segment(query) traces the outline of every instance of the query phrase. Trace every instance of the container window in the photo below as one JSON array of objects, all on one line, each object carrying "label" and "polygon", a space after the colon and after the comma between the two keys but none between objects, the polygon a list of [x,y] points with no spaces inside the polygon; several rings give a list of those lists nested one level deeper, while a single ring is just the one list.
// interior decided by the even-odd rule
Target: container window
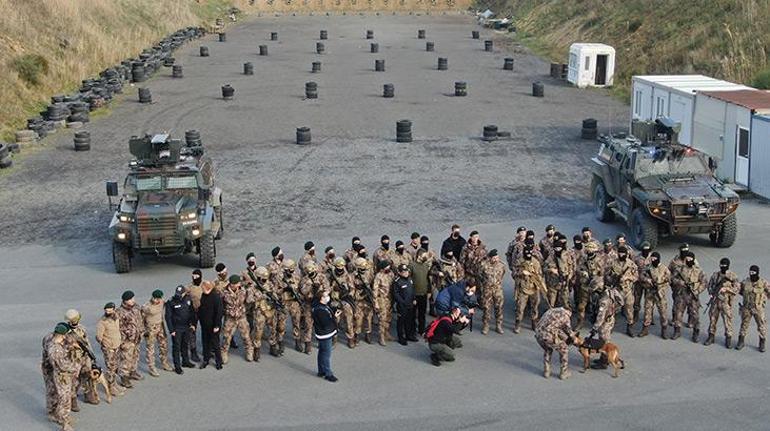
[{"label": "container window", "polygon": [[738,152],[738,156],[745,158],[749,158],[750,147],[749,142],[749,133],[748,129],[743,128],[739,128],[738,139],[739,139]]},{"label": "container window", "polygon": [[637,116],[641,115],[642,107],[642,91],[640,90],[636,90],[635,94],[634,107],[634,112]]},{"label": "container window", "polygon": [[586,56],[585,59],[585,70],[588,71],[590,70],[590,61],[591,57],[590,56]]}]

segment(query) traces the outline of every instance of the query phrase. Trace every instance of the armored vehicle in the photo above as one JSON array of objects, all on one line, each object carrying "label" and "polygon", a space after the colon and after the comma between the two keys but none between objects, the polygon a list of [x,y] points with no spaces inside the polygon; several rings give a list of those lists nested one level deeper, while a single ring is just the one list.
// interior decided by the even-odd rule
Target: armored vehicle
[{"label": "armored vehicle", "polygon": [[117,182],[107,182],[107,191],[111,207],[117,208],[108,228],[113,242],[112,252],[115,268],[118,273],[130,272],[133,259],[138,254],[161,256],[175,256],[193,252],[199,255],[199,267],[208,268],[215,264],[216,250],[215,241],[221,238],[223,231],[221,190],[214,185],[214,171],[211,159],[204,155],[203,147],[199,141],[183,146],[181,140],[172,139],[166,134],[132,136],[129,142],[130,153],[136,158],[128,163],[129,172],[124,181],[123,194],[118,204],[113,207],[112,198],[118,195]]},{"label": "armored vehicle", "polygon": [[629,225],[633,245],[638,247],[645,241],[655,247],[661,237],[685,234],[708,234],[713,245],[719,247],[729,247],[734,243],[737,232],[736,210],[739,204],[739,196],[713,176],[716,162],[696,149],[679,144],[677,140],[679,125],[668,119],[660,119],[653,122],[635,122],[632,126],[633,135],[601,136],[599,152],[592,160],[592,190],[596,219],[607,223],[619,217]]}]

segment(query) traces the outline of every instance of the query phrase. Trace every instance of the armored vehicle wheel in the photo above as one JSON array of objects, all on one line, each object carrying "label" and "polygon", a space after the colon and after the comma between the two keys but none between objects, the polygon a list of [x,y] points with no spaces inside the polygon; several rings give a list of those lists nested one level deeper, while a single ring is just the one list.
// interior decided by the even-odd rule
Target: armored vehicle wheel
[{"label": "armored vehicle wheel", "polygon": [[223,216],[223,211],[220,202],[220,206],[214,208],[216,218],[219,222],[220,227],[214,239],[218,240],[222,239],[224,231]]},{"label": "armored vehicle wheel", "polygon": [[129,248],[122,244],[118,242],[113,242],[113,260],[116,272],[119,273],[125,273],[130,272],[132,266],[130,252]]},{"label": "armored vehicle wheel", "polygon": [[199,247],[200,253],[199,266],[202,268],[210,268],[215,265],[216,251],[215,241],[213,233],[209,231],[204,234],[199,240]]},{"label": "armored vehicle wheel", "polygon": [[612,210],[608,208],[609,196],[602,181],[594,177],[593,184],[594,211],[596,219],[603,222],[610,222],[614,220],[615,216]]},{"label": "armored vehicle wheel", "polygon": [[722,225],[717,231],[716,235],[712,234],[710,238],[713,245],[720,248],[726,248],[730,247],[734,244],[737,234],[737,221],[736,214],[734,213],[725,218]]},{"label": "armored vehicle wheel", "polygon": [[632,212],[631,219],[631,234],[634,247],[640,249],[643,242],[648,242],[653,249],[657,248],[659,236],[658,233],[658,227],[655,221],[645,212],[643,208],[637,208]]}]

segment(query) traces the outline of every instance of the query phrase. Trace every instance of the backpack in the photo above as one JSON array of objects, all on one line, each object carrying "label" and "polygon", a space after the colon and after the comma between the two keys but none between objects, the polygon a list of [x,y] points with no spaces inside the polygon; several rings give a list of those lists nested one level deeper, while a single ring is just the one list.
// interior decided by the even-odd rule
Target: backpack
[{"label": "backpack", "polygon": [[426,329],[424,337],[426,341],[430,342],[434,335],[436,329],[440,323],[440,322],[445,320],[451,323],[452,321],[451,317],[447,316],[443,316],[438,319],[436,319],[430,323],[427,329]]}]

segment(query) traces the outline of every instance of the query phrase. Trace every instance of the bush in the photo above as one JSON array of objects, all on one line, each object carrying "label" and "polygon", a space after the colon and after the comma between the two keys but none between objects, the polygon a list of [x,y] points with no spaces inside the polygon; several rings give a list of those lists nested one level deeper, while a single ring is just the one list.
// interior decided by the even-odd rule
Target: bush
[{"label": "bush", "polygon": [[756,74],[752,82],[752,86],[756,88],[766,90],[770,90],[770,69],[766,69]]},{"label": "bush", "polygon": [[48,73],[48,61],[40,55],[36,54],[24,54],[13,59],[10,64],[10,67],[18,73],[19,77],[29,85],[38,85],[42,76]]}]

